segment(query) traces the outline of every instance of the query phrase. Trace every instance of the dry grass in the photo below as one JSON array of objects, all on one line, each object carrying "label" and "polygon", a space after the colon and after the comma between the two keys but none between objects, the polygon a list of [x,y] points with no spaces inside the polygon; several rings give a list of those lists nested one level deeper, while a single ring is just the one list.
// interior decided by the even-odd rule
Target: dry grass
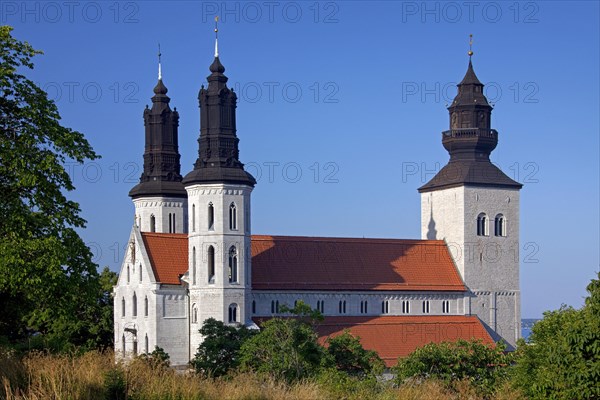
[{"label": "dry grass", "polygon": [[[227,379],[203,379],[193,374],[178,373],[169,369],[155,369],[138,360],[126,365],[115,365],[113,355],[109,353],[90,352],[80,356],[54,355],[34,353],[21,360],[9,353],[0,353],[0,399],[12,400],[87,399],[119,399],[114,394],[110,395],[110,388],[121,384],[121,392],[127,393],[123,399],[140,400],[201,400],[224,399],[269,400],[284,399],[288,400],[343,399],[396,399],[419,400],[460,399],[480,399],[472,388],[465,382],[458,383],[455,391],[449,391],[439,383],[431,381],[394,388],[382,384],[377,387],[368,386],[348,389],[342,387],[308,381],[291,385],[250,374],[240,374]],[[523,399],[509,387],[499,389],[496,400]]]}]

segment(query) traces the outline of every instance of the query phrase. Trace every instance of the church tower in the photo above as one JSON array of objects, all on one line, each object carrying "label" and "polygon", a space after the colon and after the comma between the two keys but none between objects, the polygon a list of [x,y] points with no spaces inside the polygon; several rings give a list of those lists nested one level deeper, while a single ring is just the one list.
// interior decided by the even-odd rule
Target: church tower
[{"label": "church tower", "polygon": [[471,60],[473,52],[469,51],[469,62],[467,71],[463,79],[458,85],[458,93],[449,108],[450,129],[442,133],[442,144],[450,155],[450,161],[431,180],[419,189],[421,196],[422,239],[445,239],[457,267],[470,293],[464,300],[464,314],[475,314],[483,321],[495,340],[503,339],[513,347],[520,336],[519,243],[519,191],[522,185],[508,177],[490,161],[490,155],[498,143],[498,132],[491,128],[491,115],[492,109],[483,93],[483,85],[476,76]]},{"label": "church tower", "polygon": [[152,108],[146,107],[143,114],[145,129],[145,145],[143,171],[139,182],[129,193],[135,205],[136,225],[143,232],[174,233],[187,233],[187,194],[182,183],[182,177],[180,173],[180,156],[178,148],[178,133],[179,115],[176,110],[171,110],[169,106],[170,98],[166,95],[168,91],[162,80],[160,57],[159,53],[159,66],[158,81],[152,99]]},{"label": "church tower", "polygon": [[228,78],[224,74],[225,69],[219,58],[217,41],[215,44],[215,56],[210,68],[207,89],[203,84],[198,96],[200,111],[200,129],[198,158],[192,171],[185,176],[183,183],[188,194],[189,248],[189,270],[187,278],[189,286],[190,306],[190,354],[194,354],[202,339],[198,332],[204,320],[212,317],[225,323],[242,324],[251,322],[250,291],[251,287],[250,222],[250,205],[251,193],[256,182],[252,175],[244,170],[244,165],[239,161],[238,140],[236,133],[236,110],[237,96],[227,85]]}]

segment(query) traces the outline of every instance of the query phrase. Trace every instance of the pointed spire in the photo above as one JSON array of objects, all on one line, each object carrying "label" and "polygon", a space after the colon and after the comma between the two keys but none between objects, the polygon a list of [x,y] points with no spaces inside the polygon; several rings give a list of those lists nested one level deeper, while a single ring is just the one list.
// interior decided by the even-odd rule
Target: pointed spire
[{"label": "pointed spire", "polygon": [[215,36],[215,50],[214,57],[217,58],[219,57],[218,48],[218,21],[219,17],[217,16],[215,16],[215,30],[214,28]]},{"label": "pointed spire", "polygon": [[158,80],[162,80],[161,62],[161,56],[160,43],[158,43]]}]

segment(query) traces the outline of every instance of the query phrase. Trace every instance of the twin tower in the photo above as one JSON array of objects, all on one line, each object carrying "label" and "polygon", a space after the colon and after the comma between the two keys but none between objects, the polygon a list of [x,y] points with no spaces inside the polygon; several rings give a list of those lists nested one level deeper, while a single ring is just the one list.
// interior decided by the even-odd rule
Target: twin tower
[{"label": "twin tower", "polygon": [[[201,321],[211,317],[223,321],[247,322],[250,317],[247,301],[250,297],[250,235],[251,229],[250,196],[256,181],[239,160],[238,139],[236,133],[236,110],[237,96],[227,85],[225,70],[216,52],[208,78],[208,87],[201,86],[198,96],[201,113],[198,157],[191,172],[184,177],[180,174],[180,157],[178,149],[178,130],[179,116],[176,109],[171,110],[167,90],[160,76],[152,98],[152,107],[144,110],[145,137],[144,168],[139,183],[129,193],[134,202],[137,226],[143,232],[187,234],[189,247],[189,271],[183,278],[188,283],[190,303],[201,305],[195,309],[192,318]],[[200,338],[192,331],[190,341],[199,343]]]},{"label": "twin tower", "polygon": [[[200,111],[200,129],[198,157],[191,172],[182,177],[180,170],[180,157],[178,149],[178,112],[170,108],[167,90],[160,76],[152,98],[152,106],[144,111],[145,135],[144,169],[139,184],[129,192],[135,205],[136,223],[141,232],[187,234],[189,271],[180,278],[187,283],[191,305],[190,320],[200,322],[212,317],[222,321],[251,323],[252,312],[251,271],[251,194],[256,182],[240,162],[236,129],[236,94],[227,87],[227,78],[216,51],[208,79],[208,88],[202,86],[198,96]],[[421,187],[422,239],[445,240],[468,291],[459,307],[467,315],[477,315],[497,340],[501,338],[514,345],[520,334],[519,247],[519,191],[522,185],[509,178],[490,161],[490,155],[498,143],[498,132],[491,128],[491,107],[483,93],[483,84],[477,79],[470,60],[467,73],[458,86],[458,93],[450,107],[450,129],[442,133],[442,143],[450,155],[450,160],[433,179]],[[190,332],[190,348],[196,348],[201,339],[197,332]]]}]

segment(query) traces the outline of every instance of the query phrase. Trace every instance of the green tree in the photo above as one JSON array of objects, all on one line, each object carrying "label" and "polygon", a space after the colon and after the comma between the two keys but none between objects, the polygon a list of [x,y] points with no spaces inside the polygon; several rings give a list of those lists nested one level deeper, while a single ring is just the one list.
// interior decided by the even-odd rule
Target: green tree
[{"label": "green tree", "polygon": [[213,318],[205,320],[199,332],[203,337],[203,341],[199,346],[194,358],[190,363],[196,372],[204,376],[216,377],[226,375],[229,371],[238,367],[239,363],[239,352],[242,345],[246,340],[252,336],[253,332],[244,326],[229,326]]},{"label": "green tree", "polygon": [[320,313],[312,310],[301,301],[292,309],[283,306],[282,312],[292,314],[296,317],[270,319],[262,324],[260,332],[245,342],[240,349],[241,370],[250,370],[270,375],[278,379],[284,379],[289,382],[316,375],[321,368],[330,362],[327,352],[318,342],[318,336],[310,322],[320,317]]},{"label": "green tree", "polygon": [[516,354],[516,363],[511,381],[531,399],[600,399],[600,279],[593,279],[587,288],[589,295],[586,299],[584,307],[578,310],[564,306],[557,310],[544,313],[544,318],[536,323],[529,338],[529,343],[520,342]]},{"label": "green tree", "polygon": [[170,357],[168,353],[164,351],[164,349],[156,345],[155,348],[150,354],[142,354],[137,358],[148,365],[153,369],[166,370],[170,367]]},{"label": "green tree", "polygon": [[98,278],[97,267],[92,261],[92,254],[75,229],[85,227],[85,221],[81,218],[78,204],[66,198],[65,193],[75,189],[64,166],[67,161],[84,162],[98,157],[81,133],[62,126],[57,107],[38,86],[22,74],[23,70],[33,69],[32,58],[39,53],[29,43],[19,41],[11,36],[12,27],[0,26],[0,166],[0,292],[1,311],[0,318],[0,334],[12,340],[22,339],[32,332],[50,333],[60,331],[80,320],[87,307],[94,304],[98,291]]},{"label": "green tree", "polygon": [[454,342],[430,343],[416,350],[407,357],[399,359],[398,364],[392,369],[396,376],[396,383],[401,384],[408,380],[434,378],[443,382],[451,388],[458,381],[467,380],[481,392],[486,394],[493,393],[506,378],[511,360],[511,355],[504,352],[506,346],[501,343],[495,345],[488,345],[476,340],[467,341],[459,340]]},{"label": "green tree", "polygon": [[337,369],[353,376],[377,375],[382,373],[385,367],[384,363],[376,352],[371,350],[365,350],[360,342],[360,338],[352,335],[349,330],[345,330],[343,334],[333,337],[327,339],[327,350],[333,359]]}]

